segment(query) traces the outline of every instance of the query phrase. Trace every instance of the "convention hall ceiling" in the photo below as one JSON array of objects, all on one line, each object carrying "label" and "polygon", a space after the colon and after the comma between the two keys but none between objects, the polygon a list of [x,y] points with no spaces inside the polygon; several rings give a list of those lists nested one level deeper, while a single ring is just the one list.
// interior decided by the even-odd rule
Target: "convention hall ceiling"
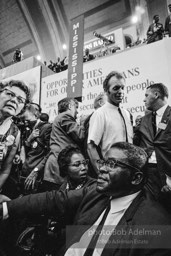
[{"label": "convention hall ceiling", "polygon": [[113,29],[126,23],[131,12],[131,8],[128,0],[51,0],[0,0],[0,65],[3,67],[10,65],[12,61],[13,54],[16,48],[21,48],[25,58],[40,55],[43,61],[49,62],[51,60],[55,62],[57,57],[64,58],[67,54],[67,49],[63,49],[64,43],[68,47],[69,37],[69,28],[70,20],[81,14],[84,14],[84,41],[87,41],[93,38],[93,31],[97,31],[99,33],[104,33]]},{"label": "convention hall ceiling", "polygon": [[58,57],[62,59],[68,54],[68,50],[63,48],[64,43],[68,48],[69,38],[69,25],[71,20],[79,15],[84,14],[84,43],[94,38],[93,32],[96,31],[103,35],[106,33],[121,27],[125,28],[131,25],[130,18],[134,11],[137,4],[147,6],[148,13],[145,17],[146,25],[150,25],[147,20],[149,15],[151,21],[152,16],[157,13],[163,18],[162,23],[167,14],[167,1],[171,1],[171,0],[0,0],[0,66],[5,67],[12,64],[12,58],[16,48],[21,48],[25,58],[40,55],[42,60],[48,63],[51,59],[55,63]]}]

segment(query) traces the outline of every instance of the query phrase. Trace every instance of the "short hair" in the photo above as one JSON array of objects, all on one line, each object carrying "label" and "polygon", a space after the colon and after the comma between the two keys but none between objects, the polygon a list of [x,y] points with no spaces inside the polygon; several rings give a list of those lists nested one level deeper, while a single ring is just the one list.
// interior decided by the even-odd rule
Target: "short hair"
[{"label": "short hair", "polygon": [[17,80],[9,80],[11,81],[3,82],[0,84],[0,91],[1,91],[8,86],[11,87],[15,86],[16,87],[20,88],[26,95],[26,104],[30,102],[31,94],[30,96],[30,91],[28,87],[23,81]]},{"label": "short hair", "polygon": [[46,113],[41,113],[40,117],[39,117],[41,121],[46,122],[50,121],[49,120],[49,115]]},{"label": "short hair", "polygon": [[166,97],[167,99],[169,96],[168,88],[163,84],[161,83],[155,83],[150,85],[146,88],[149,89],[153,89],[159,92],[160,94],[160,98],[163,99]]},{"label": "short hair", "polygon": [[125,80],[124,76],[120,73],[116,71],[113,71],[109,73],[106,77],[103,83],[103,88],[105,92],[107,92],[109,88],[109,87],[108,83],[111,77],[116,77],[118,79],[124,79]]},{"label": "short hair", "polygon": [[148,157],[146,152],[141,148],[130,143],[126,142],[117,142],[112,145],[111,148],[116,148],[123,151],[124,153],[127,157],[127,163],[132,166],[140,170],[140,171],[144,171],[143,172],[146,177],[145,168],[147,163]]},{"label": "short hair", "polygon": [[25,111],[23,112],[29,111],[30,112],[37,117],[36,112],[37,114],[37,109],[35,109],[35,107],[30,103],[25,106]]},{"label": "short hair", "polygon": [[105,93],[103,92],[98,95],[97,96],[94,101],[94,109],[96,109],[100,107],[101,105],[99,103],[100,99],[101,101],[105,95]]},{"label": "short hair", "polygon": [[[41,113],[42,109],[40,105],[38,103],[32,102],[29,104],[36,105],[38,107],[38,111]],[[37,110],[37,109],[36,108],[36,110]]]},{"label": "short hair", "polygon": [[61,151],[58,156],[58,163],[59,167],[60,175],[63,177],[67,176],[68,170],[68,164],[70,164],[72,155],[76,153],[77,154],[82,154],[81,150],[78,147],[69,145]]},{"label": "short hair", "polygon": [[77,100],[73,98],[67,97],[63,99],[58,102],[58,113],[61,113],[67,111],[69,107],[69,104],[72,102],[70,101],[75,101],[73,102],[77,103]]},{"label": "short hair", "polygon": [[158,17],[160,16],[157,14],[153,16],[153,20],[154,19]]}]

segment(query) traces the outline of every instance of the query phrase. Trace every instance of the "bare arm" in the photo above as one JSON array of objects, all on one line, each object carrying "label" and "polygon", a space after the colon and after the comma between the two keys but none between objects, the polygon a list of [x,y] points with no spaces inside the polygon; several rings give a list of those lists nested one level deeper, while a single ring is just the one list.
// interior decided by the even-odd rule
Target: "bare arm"
[{"label": "bare arm", "polygon": [[0,190],[7,179],[10,173],[12,167],[13,161],[15,154],[16,154],[20,139],[20,132],[18,132],[18,134],[16,138],[15,142],[9,154],[5,160],[3,166],[2,165],[2,170],[0,174]]}]

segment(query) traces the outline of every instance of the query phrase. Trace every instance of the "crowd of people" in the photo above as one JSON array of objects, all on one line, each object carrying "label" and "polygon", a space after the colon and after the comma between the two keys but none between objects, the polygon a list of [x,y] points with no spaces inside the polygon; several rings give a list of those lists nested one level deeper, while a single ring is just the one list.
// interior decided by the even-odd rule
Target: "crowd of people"
[{"label": "crowd of people", "polygon": [[[147,114],[137,117],[135,128],[133,125],[132,115],[120,105],[124,96],[125,80],[122,74],[116,71],[112,71],[106,77],[103,83],[104,93],[99,94],[94,103],[94,112],[79,122],[77,122],[78,102],[75,98],[63,98],[58,103],[58,114],[51,125],[48,121],[48,115],[41,112],[41,108],[38,104],[31,102],[28,87],[21,81],[13,80],[0,84],[0,151],[0,214],[1,218],[0,227],[0,250],[8,256],[15,255],[23,255],[24,247],[30,234],[29,223],[39,221],[43,218],[47,220],[44,225],[45,231],[49,223],[56,222],[53,231],[53,239],[39,234],[39,247],[34,239],[30,246],[27,244],[27,251],[32,255],[115,255],[163,255],[170,256],[171,248],[167,238],[171,233],[170,219],[171,209],[170,205],[171,189],[171,153],[170,146],[171,108],[167,102],[169,96],[167,87],[161,83],[156,83],[147,87],[144,98]],[[138,233],[134,233],[134,229],[138,229]],[[161,235],[153,234],[158,231]]]},{"label": "crowd of people", "polygon": [[[143,116],[139,115],[135,121],[129,112],[121,106],[124,96],[124,89],[126,85],[125,77],[119,71],[111,71],[103,81],[103,92],[98,95],[94,101],[94,111],[89,115],[77,121],[79,102],[74,98],[65,97],[58,102],[58,114],[52,123],[50,123],[48,114],[42,112],[40,105],[31,101],[29,89],[24,82],[17,80],[12,80],[0,83],[0,244],[0,256],[63,256],[113,256],[138,256],[170,256],[171,252],[170,240],[171,230],[171,116],[171,108],[168,104],[169,93],[167,87],[160,81],[147,86],[144,98],[146,110]],[[148,38],[148,43],[162,39],[164,30],[171,36],[170,14],[166,20],[165,29],[159,21],[159,16],[155,14],[154,19],[147,32]],[[83,62],[94,59],[93,55],[86,49]],[[59,58],[54,68],[55,72],[61,72],[61,62]]]}]

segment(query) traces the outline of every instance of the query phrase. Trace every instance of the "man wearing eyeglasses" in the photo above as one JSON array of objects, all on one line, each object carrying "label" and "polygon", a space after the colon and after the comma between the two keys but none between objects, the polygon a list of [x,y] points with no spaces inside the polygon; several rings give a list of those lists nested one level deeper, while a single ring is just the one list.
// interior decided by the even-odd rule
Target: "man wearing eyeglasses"
[{"label": "man wearing eyeglasses", "polygon": [[[59,221],[72,226],[67,226],[66,239],[66,247],[62,250],[60,255],[70,256],[69,255],[89,256],[94,255],[111,256],[115,255],[119,256],[128,255],[126,256],[149,255],[151,256],[162,255],[168,256],[171,247],[167,238],[171,235],[171,218],[158,202],[152,200],[144,189],[144,185],[146,181],[146,174],[145,167],[147,160],[147,156],[144,150],[129,143],[123,142],[119,142],[112,145],[105,156],[105,160],[98,161],[99,173],[97,184],[84,188],[72,191],[53,191],[29,196],[3,203],[0,207],[1,216],[14,218],[30,217],[42,215],[52,215],[59,217]],[[1,202],[4,200],[1,195]]]},{"label": "man wearing eyeglasses", "polygon": [[30,93],[28,87],[21,81],[15,80],[11,80],[4,83],[0,83],[0,190],[7,180],[9,176],[12,166],[13,160],[18,148],[20,140],[20,132],[18,128],[14,123],[12,117],[16,116],[22,111],[26,104],[30,99]]}]

